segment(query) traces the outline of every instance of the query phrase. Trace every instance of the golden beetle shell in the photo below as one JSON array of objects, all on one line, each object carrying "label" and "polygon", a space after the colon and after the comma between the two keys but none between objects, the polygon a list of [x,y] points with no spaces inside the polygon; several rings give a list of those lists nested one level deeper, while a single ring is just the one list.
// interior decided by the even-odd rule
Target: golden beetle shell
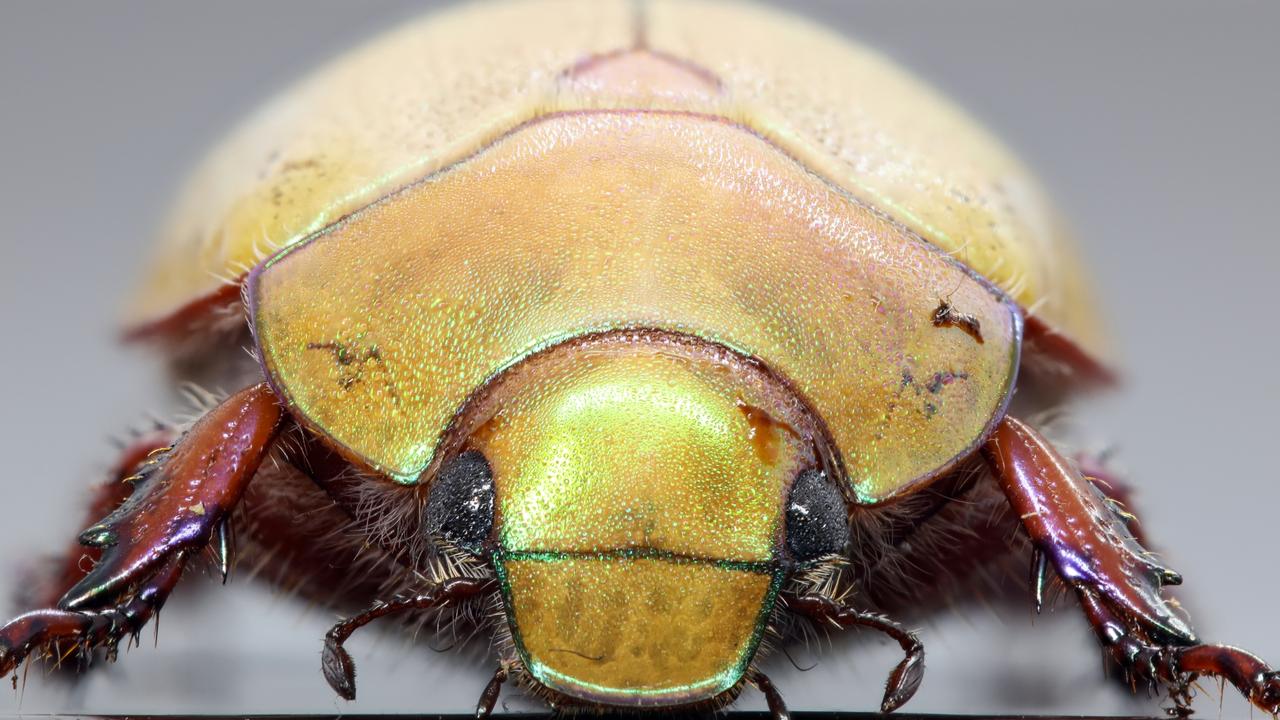
[{"label": "golden beetle shell", "polygon": [[[181,196],[143,283],[127,311],[127,324],[136,329],[158,324],[217,292],[269,255],[401,186],[464,158],[521,123],[550,112],[607,107],[637,107],[688,111],[729,118],[770,139],[810,168],[947,251],[1011,295],[1028,313],[1069,337],[1095,357],[1105,354],[1097,316],[1073,249],[1035,180],[1003,147],[956,107],[874,52],[851,44],[810,22],[753,5],[696,0],[652,0],[644,5],[643,23],[630,0],[534,0],[462,7],[410,24],[340,58],[262,110],[210,154]],[[586,60],[633,49],[639,39],[647,49],[707,72],[719,85],[711,92],[669,81],[659,93],[602,79],[578,83],[565,71]]]},{"label": "golden beetle shell", "polygon": [[[1076,262],[1036,184],[1011,156],[957,110],[878,57],[802,21],[750,5],[666,0],[530,0],[463,7],[402,28],[338,60],[268,107],[214,152],[187,190],[129,318],[141,333],[205,311],[242,284],[263,366],[296,419],[359,465],[407,485],[429,477],[462,434],[493,463],[502,546],[495,556],[514,639],[529,672],[548,688],[586,701],[641,705],[710,701],[732,691],[754,653],[780,583],[782,503],[799,469],[817,461],[847,482],[851,502],[887,502],[970,456],[1004,412],[1017,374],[1026,316],[1038,323],[1029,354],[1072,348],[1062,362],[1090,362],[1101,342]],[[558,366],[541,353],[596,334],[598,344]],[[495,414],[463,412],[496,381],[506,394]],[[618,332],[660,332],[669,348],[648,337],[610,350]],[[762,454],[742,439],[761,438],[776,447]],[[753,425],[753,412],[771,418],[769,429]],[[776,373],[753,385],[749,372]],[[938,321],[953,310],[965,321]]]}]

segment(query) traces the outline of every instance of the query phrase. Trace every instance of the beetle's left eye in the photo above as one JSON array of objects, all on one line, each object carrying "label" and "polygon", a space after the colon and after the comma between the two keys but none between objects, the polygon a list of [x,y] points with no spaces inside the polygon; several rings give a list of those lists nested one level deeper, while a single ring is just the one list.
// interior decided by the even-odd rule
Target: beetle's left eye
[{"label": "beetle's left eye", "polygon": [[805,561],[840,552],[848,541],[849,535],[848,515],[844,499],[839,490],[822,471],[812,469],[803,472],[798,476],[791,490],[786,509],[786,537],[788,548],[796,560]]},{"label": "beetle's left eye", "polygon": [[453,458],[444,464],[432,484],[423,520],[424,531],[442,537],[461,548],[478,554],[491,532],[494,520],[495,493],[490,465],[479,451],[467,451]]}]

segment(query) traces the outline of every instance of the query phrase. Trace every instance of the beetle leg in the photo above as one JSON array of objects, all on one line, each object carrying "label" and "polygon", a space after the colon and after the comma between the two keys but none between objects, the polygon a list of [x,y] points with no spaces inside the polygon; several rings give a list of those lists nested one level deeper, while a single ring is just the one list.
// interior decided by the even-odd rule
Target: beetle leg
[{"label": "beetle leg", "polygon": [[508,670],[504,665],[500,665],[484,689],[477,704],[476,713],[477,720],[485,720],[489,718],[499,696],[502,686],[508,679]]},{"label": "beetle leg", "polygon": [[1254,656],[1232,647],[1200,644],[1190,626],[1172,610],[1160,587],[1179,584],[1182,577],[1155,562],[1130,532],[1126,516],[1036,431],[1013,417],[1005,417],[982,450],[1036,550],[1048,559],[1061,579],[1076,592],[1097,637],[1133,682],[1169,683],[1180,696],[1196,675],[1211,675],[1232,682],[1255,706],[1274,714],[1280,711],[1280,676]]},{"label": "beetle leg", "polygon": [[1082,454],[1074,458],[1074,463],[1080,473],[1093,484],[1101,489],[1106,498],[1106,503],[1123,520],[1128,531],[1141,546],[1148,546],[1148,541],[1138,518],[1129,510],[1134,490],[1131,485],[1108,468],[1104,457],[1086,454]]},{"label": "beetle leg", "polygon": [[[114,511],[128,499],[139,476],[135,474],[146,469],[149,463],[154,463],[156,456],[169,448],[173,438],[172,433],[161,427],[152,432],[139,436],[125,448],[106,479],[92,488],[84,521],[86,527]],[[43,558],[39,567],[24,570],[16,599],[18,607],[51,607],[73,585],[85,576],[89,568],[101,559],[100,548],[87,548],[75,541],[60,555]]]},{"label": "beetle leg", "polygon": [[63,641],[72,644],[68,654],[74,653],[83,658],[95,648],[106,648],[109,658],[113,659],[120,640],[127,636],[137,637],[142,628],[159,610],[179,579],[186,560],[185,552],[179,552],[162,563],[150,577],[124,603],[100,610],[79,611],[59,609],[36,610],[21,615],[0,628],[0,676],[12,671],[34,650],[46,650]]},{"label": "beetle leg", "polygon": [[[356,630],[373,621],[387,615],[410,610],[418,610],[451,606],[497,589],[496,579],[490,578],[462,578],[448,579],[432,587],[424,593],[411,598],[389,602],[378,602],[365,611],[334,626],[326,635],[322,658],[322,669],[327,682],[345,700],[354,700],[356,695],[354,661],[342,645]],[[481,706],[486,698],[482,695]]]},{"label": "beetle leg", "polygon": [[84,545],[104,548],[102,561],[58,601],[62,609],[85,609],[112,602],[118,594],[171,555],[183,549],[201,549],[209,545],[258,468],[280,428],[283,412],[271,390],[263,383],[238,392],[201,418],[141,482],[134,494],[111,515],[82,532],[79,538]]},{"label": "beetle leg", "polygon": [[924,667],[924,646],[916,635],[890,620],[877,614],[862,612],[822,595],[809,594],[797,596],[787,596],[786,603],[789,608],[821,623],[829,623],[840,628],[859,626],[880,631],[898,642],[905,655],[904,659],[895,667],[888,679],[881,706],[881,712],[891,712],[906,703],[915,693],[923,677]]},{"label": "beetle leg", "polygon": [[1256,706],[1274,715],[1280,712],[1280,672],[1271,669],[1259,658],[1245,651],[1230,646],[1197,644],[1180,646],[1154,644],[1138,629],[1125,622],[1098,594],[1086,589],[1080,592],[1082,606],[1088,619],[1114,661],[1126,671],[1131,684],[1166,682],[1173,686],[1173,696],[1180,708],[1187,703],[1187,689],[1196,676],[1205,675],[1222,678],[1230,682]]},{"label": "beetle leg", "polygon": [[772,720],[790,720],[790,715],[781,694],[771,680],[761,672],[753,671],[747,678],[748,682],[764,695]]},{"label": "beetle leg", "polygon": [[208,545],[235,506],[279,430],[284,413],[270,390],[263,383],[235,394],[200,419],[140,481],[128,499],[105,519],[81,534],[81,543],[101,549],[102,559],[59,600],[55,609],[36,610],[0,627],[0,674],[12,670],[35,649],[46,651],[67,640],[85,651],[99,645],[112,646],[123,634],[135,633],[166,598],[191,556]]}]

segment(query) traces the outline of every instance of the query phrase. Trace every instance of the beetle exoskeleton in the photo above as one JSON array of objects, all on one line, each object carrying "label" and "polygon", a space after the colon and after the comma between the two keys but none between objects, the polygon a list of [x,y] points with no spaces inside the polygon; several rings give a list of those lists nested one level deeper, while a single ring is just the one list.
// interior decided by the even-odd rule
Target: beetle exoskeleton
[{"label": "beetle exoskeleton", "polygon": [[[488,714],[504,681],[517,681],[559,708],[714,708],[733,700],[747,683],[764,691],[776,716],[786,713],[779,693],[755,665],[767,636],[795,619],[884,631],[903,649],[879,706],[887,712],[908,701],[923,677],[922,642],[883,614],[908,603],[912,588],[962,577],[976,549],[1003,562],[1030,555],[1037,599],[1052,572],[1073,590],[1106,650],[1134,680],[1166,684],[1182,708],[1197,674],[1224,677],[1267,712],[1280,710],[1280,678],[1257,658],[1231,647],[1202,644],[1160,590],[1181,578],[1152,560],[1129,529],[1129,513],[1008,407],[1017,384],[1021,413],[1036,411],[1076,388],[1109,379],[1097,321],[1073,253],[1031,176],[959,111],[880,58],[802,21],[753,6],[701,1],[531,0],[461,7],[405,26],[329,65],[261,112],[212,153],[181,199],[130,314],[129,333],[183,355],[191,379],[232,377],[242,386],[187,429],[160,432],[133,448],[95,503],[95,521],[79,538],[97,561],[87,573],[71,561],[45,604],[0,628],[0,671],[69,643],[86,660],[147,623],[197,554],[211,548],[224,575],[233,568],[228,523],[244,522],[241,554],[371,608],[334,627],[325,640],[323,674],[342,696],[355,697],[354,662],[342,645],[364,623],[405,609],[488,616],[499,665],[478,706]],[[973,547],[938,541],[960,527]],[[248,342],[258,363],[235,360]]]}]

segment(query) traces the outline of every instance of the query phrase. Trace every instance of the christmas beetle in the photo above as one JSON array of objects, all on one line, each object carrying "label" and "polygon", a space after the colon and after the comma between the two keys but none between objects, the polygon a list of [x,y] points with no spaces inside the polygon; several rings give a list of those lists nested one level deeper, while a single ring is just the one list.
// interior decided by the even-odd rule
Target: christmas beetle
[{"label": "christmas beetle", "polygon": [[93,502],[94,520],[33,599],[36,608],[0,627],[0,673],[34,656],[90,660],[147,624],[196,558],[208,550],[225,576],[238,558],[340,605],[366,605],[324,638],[323,675],[341,696],[355,697],[355,666],[343,643],[362,624],[401,611],[455,614],[493,633],[497,668],[478,705],[486,715],[509,680],[566,709],[717,709],[752,684],[782,717],[783,700],[755,661],[797,623],[880,630],[902,647],[880,704],[888,712],[909,700],[924,675],[924,645],[889,614],[970,573],[977,562],[1031,561],[1036,600],[1054,577],[1072,590],[1106,653],[1135,682],[1165,685],[1183,710],[1196,676],[1222,677],[1267,713],[1280,711],[1280,676],[1252,654],[1201,642],[1161,589],[1182,580],[1146,553],[1116,484],[1021,420],[1108,376],[1094,310],[1070,247],[1031,177],[961,113],[873,54],[765,9],[715,2],[534,1],[464,6],[404,27],[329,66],[262,111],[211,155],[180,201],[133,308],[129,337],[159,342],[189,380],[241,386],[186,428],[159,428],[130,447]]}]

